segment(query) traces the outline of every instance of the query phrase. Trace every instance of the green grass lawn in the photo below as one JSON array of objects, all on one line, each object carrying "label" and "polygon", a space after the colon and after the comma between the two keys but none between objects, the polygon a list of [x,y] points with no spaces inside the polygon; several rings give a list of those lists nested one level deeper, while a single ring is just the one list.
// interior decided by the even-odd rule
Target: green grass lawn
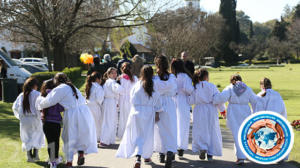
[{"label": "green grass lawn", "polygon": [[[267,69],[247,70],[241,70],[226,68],[210,70],[210,81],[220,86],[220,91],[229,84],[229,77],[235,73],[239,73],[242,77],[245,83],[253,89],[257,93],[260,91],[259,84],[260,79],[264,77],[269,77],[272,81],[274,89],[280,92],[285,102],[287,109],[289,122],[300,118],[300,64],[296,65],[286,65],[286,67],[280,68],[279,67]],[[33,163],[26,163],[26,153],[22,152],[20,139],[19,136],[19,122],[13,115],[11,108],[12,104],[0,102],[0,152],[0,167],[19,168],[36,168],[45,166],[45,162]],[[300,151],[296,151],[300,149],[300,131],[295,131],[295,142],[293,150],[290,156],[290,160],[299,166],[300,160]],[[81,77],[73,83],[83,92],[84,90],[85,77]],[[40,154],[41,160],[44,161],[48,159],[45,147],[43,148]],[[219,120],[222,127],[226,126],[225,120]]]}]

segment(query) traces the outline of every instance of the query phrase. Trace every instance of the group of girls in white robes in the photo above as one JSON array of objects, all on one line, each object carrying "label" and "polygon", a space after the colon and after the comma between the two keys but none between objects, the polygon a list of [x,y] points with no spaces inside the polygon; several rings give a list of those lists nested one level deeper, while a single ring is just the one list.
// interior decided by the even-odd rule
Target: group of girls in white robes
[{"label": "group of girls in white robes", "polygon": [[[150,163],[153,152],[159,153],[161,163],[165,163],[165,168],[171,168],[176,152],[180,158],[184,156],[184,151],[188,149],[191,114],[191,105],[193,108],[192,150],[199,153],[200,159],[212,160],[214,156],[222,156],[222,138],[218,111],[227,121],[227,125],[231,131],[234,138],[238,165],[242,164],[246,158],[243,154],[238,144],[238,130],[243,121],[254,112],[263,111],[275,111],[286,117],[286,110],[280,94],[272,90],[271,80],[264,78],[261,82],[262,91],[257,95],[244,83],[240,75],[233,75],[230,79],[230,84],[220,93],[215,85],[209,82],[209,72],[205,69],[197,70],[192,78],[186,71],[182,60],[176,59],[172,61],[170,74],[168,59],[164,56],[157,56],[155,62],[157,75],[155,75],[151,66],[143,66],[139,80],[131,72],[130,63],[123,63],[121,68],[122,74],[118,77],[116,68],[109,68],[103,77],[98,72],[94,72],[87,77],[86,84],[86,99],[80,92],[69,80],[65,74],[61,73],[56,74],[53,80],[55,87],[45,95],[41,95],[37,90],[38,85],[36,79],[30,78],[25,82],[23,91],[13,105],[13,110],[16,116],[20,121],[20,134],[23,145],[23,149],[27,151],[28,161],[38,160],[38,150],[44,145],[44,135],[42,121],[43,111],[59,104],[63,107],[64,114],[62,138],[64,142],[64,151],[67,161],[67,167],[72,167],[73,155],[78,152],[77,165],[83,165],[85,161],[84,154],[94,153],[98,152],[97,147],[106,147],[115,143],[115,138],[119,137],[121,141],[116,157],[125,158],[136,157],[135,168],[141,167],[141,157],[146,164]],[[53,157],[49,155],[50,161],[55,161],[58,156]],[[227,112],[224,104],[228,101]]]}]

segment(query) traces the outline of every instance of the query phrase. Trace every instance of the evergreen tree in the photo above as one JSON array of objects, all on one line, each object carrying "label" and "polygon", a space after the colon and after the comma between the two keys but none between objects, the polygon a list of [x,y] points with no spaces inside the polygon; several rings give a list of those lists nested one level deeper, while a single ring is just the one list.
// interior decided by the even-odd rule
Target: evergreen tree
[{"label": "evergreen tree", "polygon": [[225,28],[224,30],[221,38],[222,40],[220,44],[222,49],[221,48],[220,54],[224,60],[227,65],[232,65],[237,63],[238,61],[238,56],[234,51],[234,50],[230,48],[231,43],[236,43],[238,44],[240,40],[240,37],[239,24],[236,19],[236,7],[237,1],[235,0],[221,0],[220,8],[219,12],[223,17],[225,21]]},{"label": "evergreen tree", "polygon": [[249,38],[251,39],[253,37],[254,33],[253,28],[253,24],[251,20],[249,30]]},{"label": "evergreen tree", "polygon": [[280,42],[281,41],[286,40],[287,36],[286,37],[287,28],[287,24],[282,18],[281,22],[277,21],[276,22],[273,29],[272,34],[274,36],[278,38]]}]

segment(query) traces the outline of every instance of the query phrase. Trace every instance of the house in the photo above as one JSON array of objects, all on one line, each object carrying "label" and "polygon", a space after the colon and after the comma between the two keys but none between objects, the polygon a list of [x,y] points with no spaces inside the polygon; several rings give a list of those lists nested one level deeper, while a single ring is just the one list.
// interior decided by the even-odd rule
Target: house
[{"label": "house", "polygon": [[137,51],[137,54],[143,58],[144,58],[147,63],[151,63],[154,62],[154,58],[155,56],[153,52],[148,48],[147,48],[144,46],[140,44],[133,44],[133,45]]}]

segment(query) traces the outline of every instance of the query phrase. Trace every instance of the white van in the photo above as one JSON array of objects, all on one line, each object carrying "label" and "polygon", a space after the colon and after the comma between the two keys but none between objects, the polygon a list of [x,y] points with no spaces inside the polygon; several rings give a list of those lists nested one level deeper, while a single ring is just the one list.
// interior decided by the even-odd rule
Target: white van
[{"label": "white van", "polygon": [[0,59],[1,59],[6,63],[7,67],[7,78],[16,79],[18,84],[23,84],[27,78],[29,78],[31,75],[32,74],[23,68],[20,68],[11,58],[7,56],[7,54],[0,50]]}]

